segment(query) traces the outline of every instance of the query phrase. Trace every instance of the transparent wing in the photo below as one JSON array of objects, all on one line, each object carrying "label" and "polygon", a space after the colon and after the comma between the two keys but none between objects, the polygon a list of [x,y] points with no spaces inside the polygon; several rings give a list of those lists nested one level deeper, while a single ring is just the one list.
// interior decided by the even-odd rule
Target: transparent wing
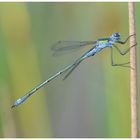
[{"label": "transparent wing", "polygon": [[73,71],[73,69],[74,71],[76,67],[86,58],[88,57],[85,57],[86,55],[89,51],[85,53],[79,58],[75,61],[70,69],[69,68],[67,72],[66,70],[66,73],[63,79],[64,81]]},{"label": "transparent wing", "polygon": [[56,54],[62,52],[62,53],[68,51],[72,51],[83,47],[84,46],[91,45],[96,43],[96,41],[60,41],[56,42],[52,47],[51,45],[51,50],[55,51],[54,52],[54,54]]},{"label": "transparent wing", "polygon": [[75,63],[74,64],[71,69],[67,72],[63,79],[64,81],[73,71],[82,61],[81,59],[80,61],[79,61]]}]

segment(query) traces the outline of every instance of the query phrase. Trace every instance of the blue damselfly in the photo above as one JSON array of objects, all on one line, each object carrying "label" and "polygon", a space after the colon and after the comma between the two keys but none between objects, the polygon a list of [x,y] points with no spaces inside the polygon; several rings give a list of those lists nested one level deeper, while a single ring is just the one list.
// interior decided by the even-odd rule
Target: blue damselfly
[{"label": "blue damselfly", "polygon": [[120,64],[115,64],[113,60],[113,56],[112,49],[114,48],[122,55],[124,55],[128,53],[132,47],[133,47],[137,44],[135,44],[123,52],[117,45],[118,44],[125,44],[128,40],[131,37],[135,35],[129,35],[131,36],[127,37],[125,41],[122,41],[119,33],[113,33],[110,37],[104,38],[100,38],[95,41],[73,41],[75,42],[67,41],[59,41],[51,48],[55,51],[59,51],[66,50],[70,48],[70,49],[74,49],[89,45],[92,45],[92,48],[81,56],[81,57],[77,59],[74,63],[67,66],[63,69],[46,80],[34,88],[22,97],[17,100],[12,106],[12,108],[17,106],[19,105],[27,99],[32,95],[38,90],[46,84],[53,80],[62,74],[65,74],[64,79],[66,79],[79,64],[84,60],[89,57],[93,56],[105,48],[109,47],[110,48],[111,60],[111,65],[114,66],[131,67],[128,64],[130,63],[128,62]]}]

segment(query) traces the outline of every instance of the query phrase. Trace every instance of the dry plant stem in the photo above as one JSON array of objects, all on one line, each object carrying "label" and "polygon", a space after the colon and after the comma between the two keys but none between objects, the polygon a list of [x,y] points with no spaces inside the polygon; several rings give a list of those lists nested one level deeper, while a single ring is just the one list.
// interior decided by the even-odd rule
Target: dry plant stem
[{"label": "dry plant stem", "polygon": [[[137,96],[138,98],[137,91],[137,71],[136,54],[136,46],[132,48],[130,52],[130,64],[133,69],[131,69],[130,74],[130,84],[131,92],[130,90],[131,94],[130,96],[131,100],[131,137],[133,138],[137,138],[138,136],[138,100]],[[129,15],[129,34],[131,35],[136,33],[135,20],[135,4],[134,2],[130,2],[128,3]],[[133,36],[130,40],[130,46],[134,45],[135,43],[136,45],[136,36]]]}]

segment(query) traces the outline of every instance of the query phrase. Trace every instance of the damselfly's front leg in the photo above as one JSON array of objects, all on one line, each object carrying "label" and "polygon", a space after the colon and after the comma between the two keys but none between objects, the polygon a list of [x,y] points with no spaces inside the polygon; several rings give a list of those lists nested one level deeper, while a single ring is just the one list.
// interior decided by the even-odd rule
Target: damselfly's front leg
[{"label": "damselfly's front leg", "polygon": [[114,45],[113,45],[121,55],[126,55],[130,50],[132,48],[138,44],[136,42],[136,44],[130,47],[126,50],[124,51],[120,50],[120,48],[118,46]]},{"label": "damselfly's front leg", "polygon": [[116,42],[120,44],[125,44],[129,39],[131,37],[137,34],[133,34],[133,35],[128,36],[125,41],[122,41],[120,40]]},{"label": "damselfly's front leg", "polygon": [[130,68],[130,66],[126,65],[130,63],[131,62],[128,62],[119,64],[115,64],[113,58],[113,49],[114,48],[110,47],[110,51],[111,61],[111,65],[114,66],[119,66],[126,67]]}]

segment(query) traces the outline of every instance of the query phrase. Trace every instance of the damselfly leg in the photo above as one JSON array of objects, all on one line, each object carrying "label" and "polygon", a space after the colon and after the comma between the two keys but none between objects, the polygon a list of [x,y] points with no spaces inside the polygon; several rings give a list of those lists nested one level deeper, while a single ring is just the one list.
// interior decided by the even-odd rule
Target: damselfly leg
[{"label": "damselfly leg", "polygon": [[130,69],[130,66],[126,65],[130,63],[131,62],[122,63],[118,64],[114,63],[113,56],[113,49],[114,48],[110,47],[110,53],[111,59],[110,57],[111,61],[111,65],[114,66],[129,67]]},{"label": "damselfly leg", "polygon": [[126,55],[129,51],[130,53],[130,49],[137,45],[137,42],[136,44],[130,47],[126,50],[124,51],[120,50],[120,48],[116,45],[115,44],[113,45],[116,49],[121,55]]},{"label": "damselfly leg", "polygon": [[[111,61],[111,65],[114,66],[119,66],[131,68],[131,67],[127,65],[127,64],[131,63],[129,62],[119,64],[115,64],[113,58],[113,54],[112,47],[110,47]],[[116,50],[122,55],[126,55],[126,54],[131,51],[129,50],[138,44],[135,44],[124,51],[121,50],[117,45],[113,44],[111,45],[116,48]],[[125,41],[118,40],[116,43],[122,44],[126,44],[130,37],[134,36],[135,34],[128,36]]]},{"label": "damselfly leg", "polygon": [[[113,57],[113,53],[112,49],[114,48],[110,47],[111,61],[111,65],[114,66],[119,66],[131,68],[131,67],[126,64],[129,64],[130,62],[123,63],[119,64],[114,64]],[[136,44],[130,47],[124,51],[121,50],[117,45],[113,44],[113,45],[116,49],[121,55],[125,55],[129,52],[131,51],[129,50],[138,44]],[[132,69],[133,69],[133,68],[132,67]]]},{"label": "damselfly leg", "polygon": [[135,34],[128,36],[125,41],[120,41],[122,40],[117,41],[117,43],[122,44],[126,44],[126,43],[129,39],[131,37],[137,35]]}]

